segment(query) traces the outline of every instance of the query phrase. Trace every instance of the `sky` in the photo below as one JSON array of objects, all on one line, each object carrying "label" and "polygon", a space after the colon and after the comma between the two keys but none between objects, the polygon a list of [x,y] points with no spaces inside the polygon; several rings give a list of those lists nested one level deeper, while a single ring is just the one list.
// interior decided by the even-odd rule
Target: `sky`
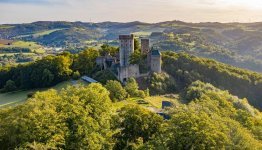
[{"label": "sky", "polygon": [[124,22],[139,21],[151,23],[164,21],[179,20],[189,22],[262,22],[262,0],[0,0],[0,24],[11,23],[27,23],[37,21],[72,21],[95,22],[113,21],[118,22]]}]

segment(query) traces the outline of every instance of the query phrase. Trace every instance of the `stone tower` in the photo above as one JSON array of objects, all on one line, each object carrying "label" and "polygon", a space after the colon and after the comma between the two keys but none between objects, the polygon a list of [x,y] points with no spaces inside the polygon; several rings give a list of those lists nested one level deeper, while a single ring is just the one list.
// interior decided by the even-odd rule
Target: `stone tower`
[{"label": "stone tower", "polygon": [[149,44],[149,42],[150,44],[149,39],[141,39],[141,51],[143,54],[147,54],[150,50],[150,48]]},{"label": "stone tower", "polygon": [[120,57],[120,66],[118,69],[118,79],[123,83],[125,83],[126,82],[128,78],[133,77],[137,78],[140,74],[139,70],[139,66],[135,64],[136,65],[133,65],[129,63],[130,57],[131,54],[134,53],[134,37],[131,33],[131,35],[120,35],[119,37],[120,45],[120,49],[119,53]]},{"label": "stone tower", "polygon": [[159,50],[153,50],[149,53],[151,53],[151,58],[150,58],[151,60],[150,62],[151,66],[150,64],[151,70],[152,72],[161,73],[161,54]]},{"label": "stone tower", "polygon": [[134,53],[134,37],[131,33],[131,35],[119,35],[120,47],[120,65],[121,67],[128,66],[129,66],[129,58],[132,53]]}]

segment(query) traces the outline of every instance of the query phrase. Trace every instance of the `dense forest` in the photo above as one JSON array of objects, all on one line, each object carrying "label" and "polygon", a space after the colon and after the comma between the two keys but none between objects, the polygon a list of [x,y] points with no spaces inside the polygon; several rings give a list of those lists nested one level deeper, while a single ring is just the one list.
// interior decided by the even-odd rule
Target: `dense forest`
[{"label": "dense forest", "polygon": [[[95,76],[99,81],[103,79],[104,71],[100,71],[95,62],[96,58],[101,55],[105,55],[106,52],[110,52],[113,54],[119,49],[105,45],[104,44],[99,51],[91,48],[85,50],[78,54],[70,54],[69,52],[65,52],[56,56],[51,55],[43,58],[34,62],[19,65],[15,66],[7,66],[0,68],[0,89],[2,89],[2,92],[7,92],[11,91],[29,89],[49,87],[61,82],[69,79],[74,77],[76,78],[81,76],[79,75],[86,75]],[[116,79],[112,76],[107,78],[108,79]],[[108,77],[111,73],[106,72]]]},{"label": "dense forest", "polygon": [[249,103],[258,108],[262,110],[262,105],[261,101],[262,95],[261,90],[262,92],[262,75],[258,73],[245,70],[241,69],[235,67],[220,63],[216,61],[208,59],[196,57],[185,53],[179,53],[167,52],[163,54],[163,68],[167,73],[175,78],[177,83],[177,88],[181,90],[196,80],[200,80],[204,82],[210,83],[221,89],[227,90],[234,95],[236,95],[242,98],[249,98]]},{"label": "dense forest", "polygon": [[[126,105],[119,107],[117,101],[121,101],[123,97],[118,95],[118,88],[122,91],[122,96],[133,91],[137,91],[138,86],[132,81],[124,89],[118,81],[109,81],[104,88],[101,84],[94,83],[87,86],[69,87],[59,92],[52,90],[37,93],[24,104],[11,108],[2,109],[0,112],[0,141],[1,149],[95,149],[114,149],[116,150],[125,149],[195,149],[199,150],[206,149],[243,149],[258,150],[262,148],[261,142],[262,138],[261,132],[262,128],[261,113],[248,104],[247,100],[243,99],[239,99],[225,91],[220,90],[211,85],[198,81],[191,83],[185,90],[184,96],[178,99],[171,108],[166,109],[166,113],[172,118],[166,121],[159,115],[139,105]],[[187,103],[183,103],[186,99]],[[115,99],[113,102],[111,98]]]}]

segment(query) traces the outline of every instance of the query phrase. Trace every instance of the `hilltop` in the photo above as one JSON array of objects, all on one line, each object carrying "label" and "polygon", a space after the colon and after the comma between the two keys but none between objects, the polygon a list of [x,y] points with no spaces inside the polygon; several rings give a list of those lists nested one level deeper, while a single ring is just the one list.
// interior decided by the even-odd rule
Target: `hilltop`
[{"label": "hilltop", "polygon": [[[3,149],[83,149],[172,149],[176,146],[180,149],[242,149],[261,149],[261,130],[262,126],[261,117],[261,104],[262,74],[235,67],[209,59],[195,56],[185,53],[165,52],[161,53],[163,73],[152,72],[147,76],[135,79],[129,77],[124,85],[119,82],[110,70],[102,70],[96,63],[95,59],[109,52],[116,55],[119,48],[103,45],[100,49],[88,48],[76,54],[66,52],[56,55],[51,55],[30,63],[13,66],[0,67],[0,92],[8,92],[33,89],[27,95],[27,99],[12,105],[8,104],[0,109],[0,143]],[[89,75],[101,83],[83,84],[77,80],[82,75]],[[57,90],[53,89],[37,91],[37,89],[49,88],[64,81],[70,81],[70,86],[61,87],[56,85]],[[17,93],[7,93],[11,95]]]}]

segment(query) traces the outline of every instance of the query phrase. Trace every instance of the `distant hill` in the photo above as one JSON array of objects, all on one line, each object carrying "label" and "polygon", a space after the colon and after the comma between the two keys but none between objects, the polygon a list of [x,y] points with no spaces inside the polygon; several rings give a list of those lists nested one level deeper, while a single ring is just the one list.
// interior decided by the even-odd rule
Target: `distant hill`
[{"label": "distant hill", "polygon": [[170,21],[151,24],[150,23],[136,22],[123,23],[115,22],[90,23],[76,22],[57,22],[41,21],[39,22],[24,24],[0,25],[0,39],[17,39],[37,42],[43,45],[63,47],[68,46],[85,45],[86,41],[105,41],[116,40],[119,34],[128,34],[133,33],[138,36],[149,37],[154,45],[158,47],[162,50],[183,51],[199,56],[210,58],[229,64],[258,72],[262,72],[262,23],[189,23],[178,21]]}]

